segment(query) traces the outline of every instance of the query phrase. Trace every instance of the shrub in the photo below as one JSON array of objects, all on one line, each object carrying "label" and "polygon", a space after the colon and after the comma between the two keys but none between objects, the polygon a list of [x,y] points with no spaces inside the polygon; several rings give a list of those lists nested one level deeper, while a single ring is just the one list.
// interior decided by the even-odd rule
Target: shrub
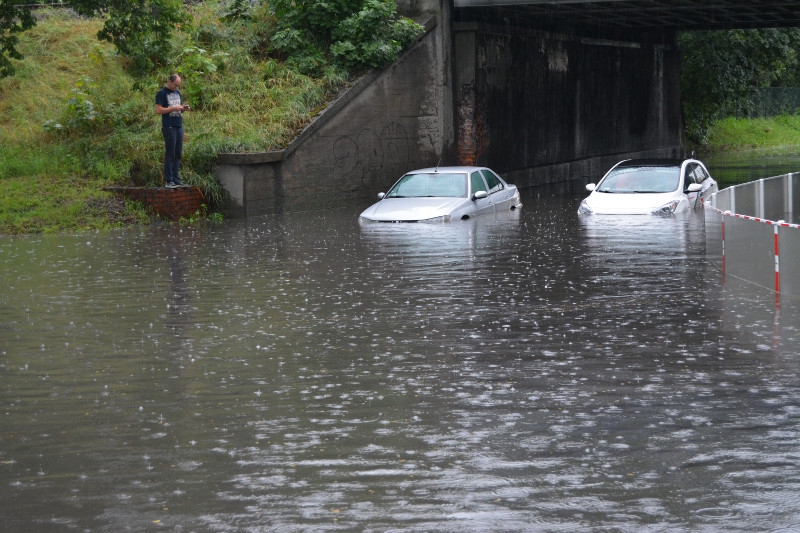
[{"label": "shrub", "polygon": [[273,0],[271,4],[277,23],[277,30],[271,39],[272,50],[280,57],[286,57],[286,63],[305,75],[319,75],[331,61],[351,70],[381,67],[397,58],[400,50],[412,43],[424,30],[419,24],[398,16],[394,0],[343,0],[321,1]]}]

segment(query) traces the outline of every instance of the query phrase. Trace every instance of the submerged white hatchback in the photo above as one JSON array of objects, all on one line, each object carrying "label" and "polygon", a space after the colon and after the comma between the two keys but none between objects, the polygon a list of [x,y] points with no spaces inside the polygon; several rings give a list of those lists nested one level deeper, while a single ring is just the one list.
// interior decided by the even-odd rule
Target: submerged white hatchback
[{"label": "submerged white hatchback", "polygon": [[507,183],[489,168],[472,166],[456,166],[419,169],[406,173],[387,192],[378,194],[380,200],[361,213],[359,220],[363,222],[445,222],[467,219],[478,216],[521,208],[520,194],[516,186]]},{"label": "submerged white hatchback", "polygon": [[622,161],[611,168],[597,184],[590,183],[585,188],[592,193],[582,201],[578,210],[578,214],[643,214],[666,215],[692,210],[701,204],[706,197],[718,191],[718,184],[711,176],[703,163],[695,159],[635,159]]}]

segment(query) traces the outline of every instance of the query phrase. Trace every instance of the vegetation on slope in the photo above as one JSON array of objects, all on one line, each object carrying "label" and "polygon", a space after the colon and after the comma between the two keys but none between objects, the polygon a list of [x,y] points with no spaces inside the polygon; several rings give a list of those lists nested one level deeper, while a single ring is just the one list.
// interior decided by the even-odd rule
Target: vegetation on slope
[{"label": "vegetation on slope", "polygon": [[[111,185],[161,186],[162,181],[163,142],[160,131],[160,117],[154,113],[154,96],[171,72],[179,72],[184,80],[181,91],[195,111],[183,115],[188,138],[184,148],[182,181],[203,187],[212,204],[222,199],[222,191],[212,174],[215,158],[220,152],[267,151],[283,147],[357,74],[356,65],[347,66],[323,58],[304,74],[286,64],[287,57],[302,63],[303,49],[293,55],[281,52],[271,39],[278,26],[273,11],[263,2],[255,9],[232,13],[231,5],[245,9],[245,4],[212,0],[192,5],[188,23],[177,27],[170,44],[172,51],[169,62],[154,61],[152,71],[142,75],[142,60],[123,55],[110,44],[96,39],[108,19],[78,18],[69,10],[46,10],[39,13],[37,26],[19,35],[18,49],[25,59],[14,61],[15,75],[0,79],[0,232],[5,234],[103,228],[149,219],[139,204],[120,200],[102,189]],[[416,38],[422,28],[414,25],[404,38]],[[393,9],[383,14],[392,19]]]},{"label": "vegetation on slope", "polygon": [[715,153],[724,152],[755,150],[777,153],[797,152],[800,147],[800,115],[786,115],[768,118],[743,119],[729,117],[714,122],[709,129],[706,142],[702,145],[697,147],[698,151]]}]

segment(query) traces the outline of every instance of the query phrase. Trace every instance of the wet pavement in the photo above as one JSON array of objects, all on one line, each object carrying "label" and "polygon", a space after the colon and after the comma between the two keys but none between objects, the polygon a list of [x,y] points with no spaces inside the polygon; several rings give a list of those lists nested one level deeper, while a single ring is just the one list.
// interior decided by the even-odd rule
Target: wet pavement
[{"label": "wet pavement", "polygon": [[0,240],[0,390],[3,399],[0,432],[0,523],[1,531],[438,531],[614,531],[788,531],[800,525],[800,352],[797,303],[722,276],[706,255],[702,213],[681,218],[576,216],[579,197],[532,189],[519,212],[448,225],[400,224],[358,225],[359,208],[193,225],[175,224],[78,235],[14,237]]}]

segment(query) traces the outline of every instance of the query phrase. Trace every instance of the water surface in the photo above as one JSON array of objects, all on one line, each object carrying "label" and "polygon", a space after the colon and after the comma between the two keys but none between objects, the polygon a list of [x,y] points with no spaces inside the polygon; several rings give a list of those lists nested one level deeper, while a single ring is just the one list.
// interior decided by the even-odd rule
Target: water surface
[{"label": "water surface", "polygon": [[795,147],[773,152],[767,152],[760,150],[721,153],[699,157],[706,163],[712,176],[718,181],[721,189],[729,186],[800,171],[800,148]]},{"label": "water surface", "polygon": [[3,238],[0,242],[0,386],[3,400],[0,451],[0,531],[454,531],[786,531],[800,524],[800,368],[796,302],[728,280],[706,258],[702,213],[681,218],[576,216],[579,197],[526,191],[521,212],[448,225],[400,224],[358,225],[360,208],[186,226],[166,225],[78,235]]}]

